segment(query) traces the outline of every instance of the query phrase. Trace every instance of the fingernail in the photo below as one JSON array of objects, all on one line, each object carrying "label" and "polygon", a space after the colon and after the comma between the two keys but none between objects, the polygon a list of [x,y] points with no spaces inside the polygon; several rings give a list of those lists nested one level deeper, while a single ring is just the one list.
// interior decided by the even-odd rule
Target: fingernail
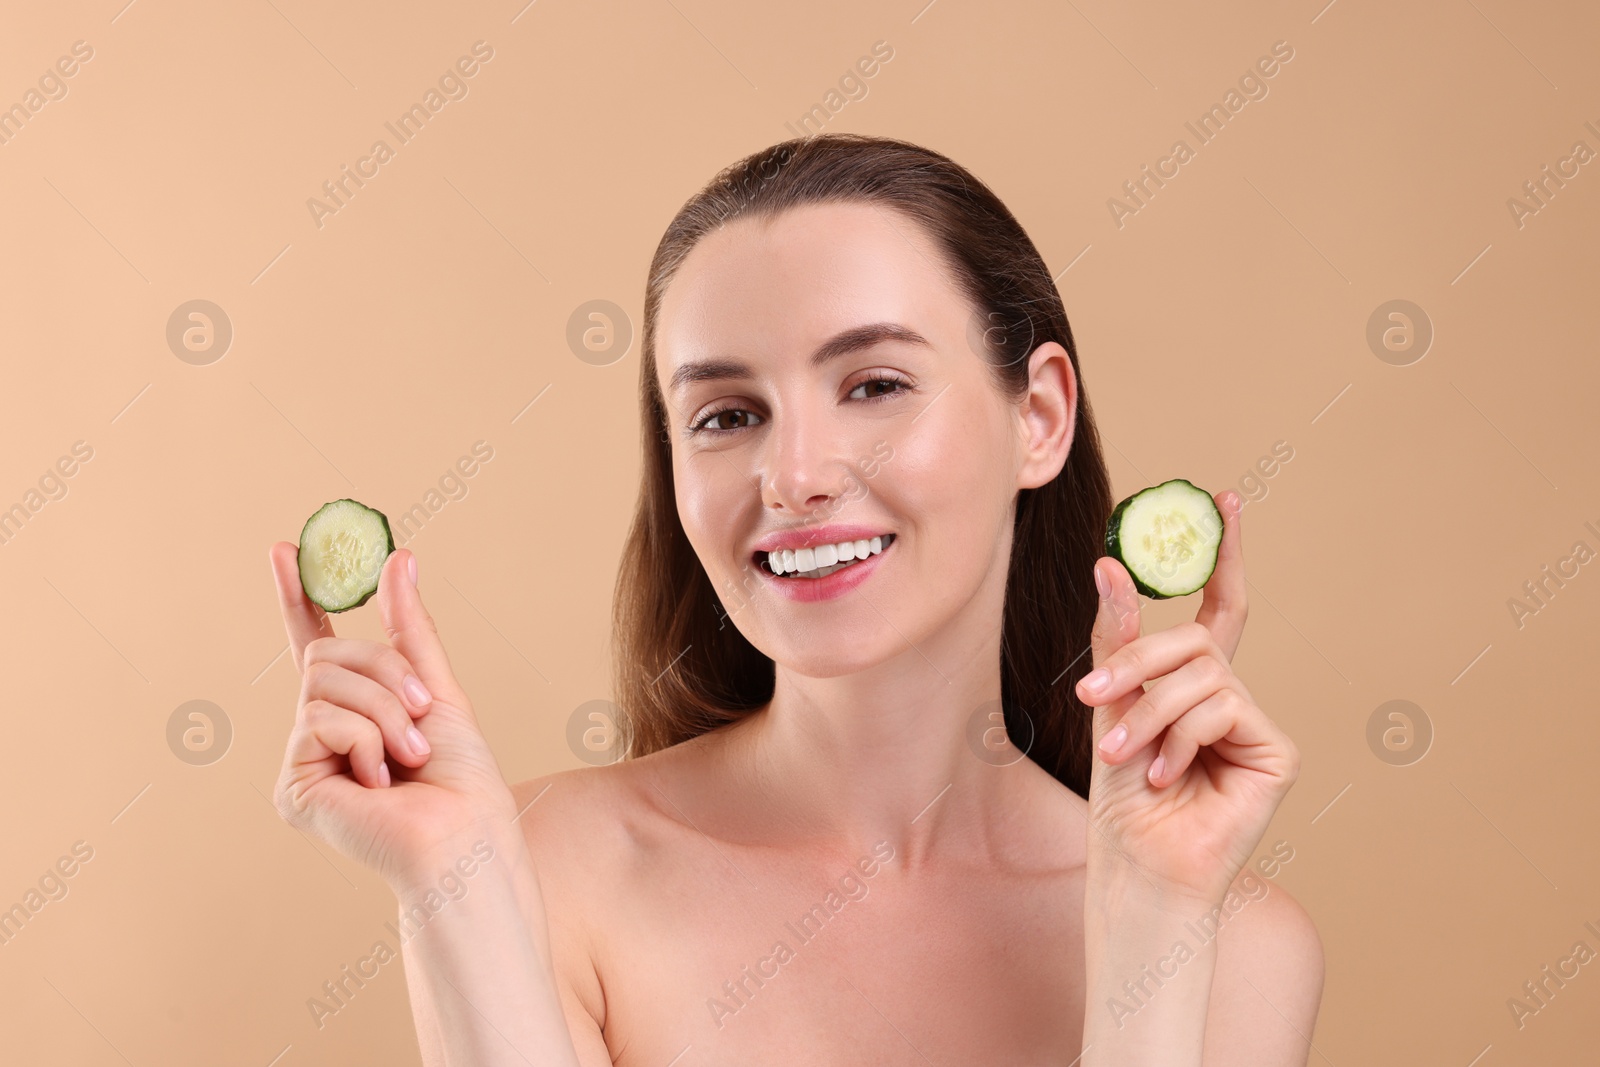
[{"label": "fingernail", "polygon": [[391,778],[389,770],[386,763],[380,763],[380,768],[378,774],[378,780],[381,787],[389,787],[391,783]]},{"label": "fingernail", "polygon": [[417,583],[417,576],[418,570],[417,559],[414,554],[410,554],[408,561],[409,574],[414,587]]},{"label": "fingernail", "polygon": [[1103,738],[1099,746],[1100,750],[1107,755],[1113,754],[1121,748],[1127,737],[1128,733],[1126,726],[1120,723]]},{"label": "fingernail", "polygon": [[404,694],[414,707],[421,708],[427,706],[431,700],[430,694],[415,676],[407,675],[402,686]]},{"label": "fingernail", "polygon": [[1149,769],[1149,779],[1153,782],[1158,781],[1161,777],[1164,770],[1165,763],[1164,756],[1158,756]]},{"label": "fingernail", "polygon": [[428,743],[419,730],[415,726],[408,728],[406,735],[407,741],[414,753],[418,755],[426,755],[430,750]]},{"label": "fingernail", "polygon": [[1082,684],[1085,689],[1091,692],[1099,692],[1105,689],[1109,683],[1111,675],[1108,669],[1102,667],[1095,670],[1084,678]]},{"label": "fingernail", "polygon": [[1110,592],[1109,582],[1097,565],[1094,569],[1094,576],[1100,599],[1104,601],[1109,598]]}]

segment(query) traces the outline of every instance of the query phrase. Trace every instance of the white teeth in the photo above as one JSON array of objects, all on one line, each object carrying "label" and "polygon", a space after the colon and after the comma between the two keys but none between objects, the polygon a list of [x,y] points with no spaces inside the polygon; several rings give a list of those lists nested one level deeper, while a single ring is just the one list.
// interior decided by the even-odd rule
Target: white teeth
[{"label": "white teeth", "polygon": [[797,574],[807,578],[823,577],[855,561],[866,559],[881,552],[887,541],[892,542],[895,536],[891,534],[872,538],[768,553],[768,568],[776,575]]}]

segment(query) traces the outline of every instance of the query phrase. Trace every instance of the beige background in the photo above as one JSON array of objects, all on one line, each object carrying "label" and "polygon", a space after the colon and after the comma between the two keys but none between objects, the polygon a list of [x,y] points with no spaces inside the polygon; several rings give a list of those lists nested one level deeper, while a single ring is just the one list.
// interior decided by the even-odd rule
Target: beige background
[{"label": "beige background", "polygon": [[[305,1001],[383,935],[395,902],[379,879],[281,823],[269,802],[298,692],[265,556],[325,500],[353,495],[396,516],[417,503],[481,439],[495,454],[416,536],[422,590],[512,780],[579,765],[564,732],[572,709],[608,693],[608,600],[637,475],[637,344],[608,367],[579,360],[565,339],[569,315],[587,300],[612,300],[637,321],[648,257],[675,208],[718,168],[777,139],[881,39],[895,54],[825,128],[897,135],[946,152],[992,185],[1027,227],[1060,282],[1120,496],[1169,476],[1234,487],[1281,440],[1295,450],[1243,514],[1253,613],[1235,668],[1303,750],[1303,774],[1266,835],[1295,849],[1279,879],[1316,917],[1329,953],[1314,1064],[1581,1064],[1596,1057],[1600,964],[1590,964],[1519,1030],[1506,1002],[1600,927],[1594,653],[1600,615],[1600,563],[1590,562],[1519,629],[1507,601],[1583,542],[1600,551],[1593,321],[1600,164],[1590,163],[1519,229],[1506,202],[1580,140],[1599,151],[1598,17],[1590,5],[1283,3],[1196,5],[897,3],[762,6],[719,2],[354,4],[9,3],[0,40],[0,105],[18,101],[81,39],[94,54],[0,150],[5,387],[0,394],[0,508],[20,502],[79,440],[94,453],[0,550],[6,683],[0,907],[17,903],[78,840],[94,855],[0,953],[6,1061],[95,1065],[417,1063],[402,970],[392,963],[319,1031]],[[1170,145],[1280,39],[1295,57],[1121,229],[1106,202]],[[1393,298],[1419,304],[1436,332],[1424,359],[1394,367],[1367,346],[1368,317]],[[1368,718],[1395,698],[1419,705],[1435,732],[1425,759],[1395,767],[1368,748]],[[398,147],[384,129],[480,39],[495,53],[414,141]],[[194,767],[168,749],[168,718],[196,698],[222,707],[235,733],[223,759]],[[195,298],[221,306],[235,335],[220,361],[191,366],[166,344],[168,317]],[[382,136],[396,156],[319,229],[305,203]],[[1146,629],[1193,617],[1190,599],[1148,608]],[[381,637],[373,610],[342,617],[344,635]]]}]

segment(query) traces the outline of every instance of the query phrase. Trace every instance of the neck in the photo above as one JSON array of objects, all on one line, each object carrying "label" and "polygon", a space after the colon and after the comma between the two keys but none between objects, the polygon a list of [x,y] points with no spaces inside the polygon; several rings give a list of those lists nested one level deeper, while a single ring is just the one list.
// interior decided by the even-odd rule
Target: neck
[{"label": "neck", "polygon": [[980,852],[1032,782],[1025,758],[1008,767],[982,758],[982,731],[1000,726],[1000,628],[1003,582],[992,585],[955,613],[952,625],[912,644],[868,670],[827,678],[803,676],[777,664],[773,700],[740,724],[739,761],[781,823],[818,846],[854,853],[888,840],[909,868],[936,851],[949,856],[956,842]]}]

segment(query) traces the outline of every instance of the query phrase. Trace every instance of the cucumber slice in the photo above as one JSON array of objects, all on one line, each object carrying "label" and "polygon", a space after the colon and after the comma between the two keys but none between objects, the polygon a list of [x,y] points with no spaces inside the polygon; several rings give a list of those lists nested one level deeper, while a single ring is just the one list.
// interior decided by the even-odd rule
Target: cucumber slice
[{"label": "cucumber slice", "polygon": [[343,612],[362,605],[377,591],[383,563],[395,547],[387,518],[383,513],[345,497],[323,505],[306,522],[301,533],[298,560],[301,583],[308,598],[329,613]]},{"label": "cucumber slice", "polygon": [[1214,571],[1223,531],[1223,518],[1210,494],[1180,477],[1142,490],[1120,502],[1109,517],[1105,540],[1107,554],[1123,563],[1139,591],[1154,600],[1188,595],[1202,588]]}]

